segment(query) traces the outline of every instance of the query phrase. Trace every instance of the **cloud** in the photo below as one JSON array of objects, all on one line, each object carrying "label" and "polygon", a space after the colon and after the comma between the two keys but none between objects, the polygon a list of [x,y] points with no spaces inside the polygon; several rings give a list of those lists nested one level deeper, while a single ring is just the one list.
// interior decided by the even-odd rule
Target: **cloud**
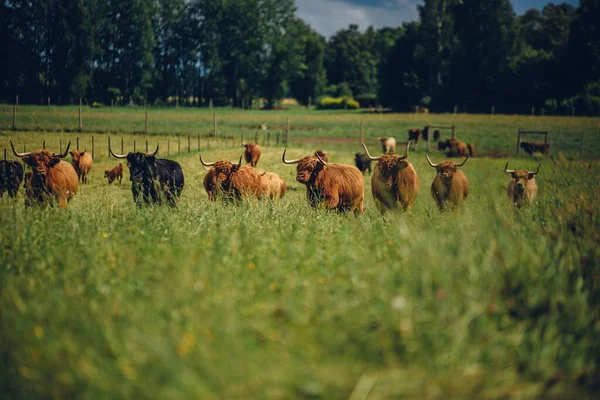
[{"label": "cloud", "polygon": [[376,28],[400,26],[405,21],[418,20],[416,5],[420,1],[414,0],[392,0],[371,2],[372,5],[357,4],[356,0],[352,3],[340,0],[296,0],[297,15],[318,32],[328,38],[340,29],[347,28],[349,24],[357,24],[362,31],[371,26]]}]

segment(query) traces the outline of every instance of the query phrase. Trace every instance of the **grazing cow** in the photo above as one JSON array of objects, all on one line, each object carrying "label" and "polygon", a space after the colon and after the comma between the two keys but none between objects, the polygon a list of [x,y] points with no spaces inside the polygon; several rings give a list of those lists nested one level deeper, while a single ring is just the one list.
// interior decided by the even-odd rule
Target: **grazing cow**
[{"label": "grazing cow", "polygon": [[261,182],[261,198],[268,198],[272,200],[277,200],[283,197],[287,189],[286,183],[278,174],[271,172],[265,172],[260,176]]},{"label": "grazing cow", "polygon": [[387,210],[396,210],[401,207],[405,212],[415,201],[419,191],[419,180],[416,171],[411,163],[407,159],[412,141],[409,141],[404,156],[394,155],[384,155],[377,157],[372,157],[368,151],[366,145],[362,143],[368,156],[371,160],[378,161],[375,167],[371,182],[372,193],[377,207],[383,216]]},{"label": "grazing cow", "polygon": [[532,155],[537,152],[542,153],[546,153],[549,149],[550,145],[546,143],[542,142],[529,142],[521,141],[520,146],[524,151],[530,155]]},{"label": "grazing cow", "polygon": [[244,154],[246,162],[249,163],[252,167],[256,166],[260,158],[261,154],[261,149],[257,144],[251,143],[246,143],[245,145],[244,143],[245,150]]},{"label": "grazing cow", "polygon": [[364,191],[364,183],[362,174],[356,167],[345,165],[329,163],[323,160],[317,155],[294,160],[285,160],[286,149],[283,151],[282,160],[284,164],[298,164],[296,180],[307,187],[307,198],[311,206],[315,208],[323,206],[327,209],[342,212],[352,211],[357,215],[363,213]]},{"label": "grazing cow", "polygon": [[[467,151],[474,153],[474,145],[470,144],[468,145],[465,143],[453,138],[451,138],[444,141],[438,142],[438,150],[442,151],[448,148],[448,152],[446,153],[447,157],[464,157],[467,155]],[[471,146],[471,148],[468,147]]]},{"label": "grazing cow", "polygon": [[159,150],[158,144],[155,152],[151,153],[135,152],[130,152],[126,155],[114,154],[109,146],[109,151],[112,156],[119,159],[127,159],[132,185],[132,191],[133,199],[137,206],[167,203],[170,207],[175,207],[184,187],[184,175],[180,164],[175,161],[164,159],[157,159],[156,156]]},{"label": "grazing cow", "polygon": [[395,153],[396,147],[396,142],[395,138],[391,137],[379,137],[378,140],[380,141],[382,148],[382,152],[385,154],[391,154]]},{"label": "grazing cow", "polygon": [[475,148],[474,144],[470,143],[466,145],[468,146],[467,147],[469,154],[470,157],[474,157],[475,155]]},{"label": "grazing cow", "polygon": [[219,198],[226,201],[237,200],[241,200],[247,198],[260,198],[262,195],[262,188],[261,177],[257,170],[254,168],[241,164],[243,155],[241,155],[238,164],[225,160],[220,160],[213,162],[204,162],[200,153],[200,161],[204,167],[213,167],[204,178],[204,186],[210,200],[216,201]]},{"label": "grazing cow", "polygon": [[508,183],[507,190],[508,199],[518,208],[532,204],[537,194],[537,185],[535,179],[535,175],[539,173],[541,163],[535,172],[524,170],[508,170],[508,161],[507,163],[504,172],[511,175],[511,178]]},{"label": "grazing cow", "polygon": [[431,186],[431,193],[441,212],[450,204],[454,207],[459,207],[469,195],[469,183],[464,173],[457,168],[462,166],[468,161],[468,155],[460,165],[453,162],[447,161],[434,165],[426,154],[427,160],[430,166],[436,168],[437,173]]},{"label": "grazing cow", "polygon": [[77,192],[78,188],[78,176],[72,165],[62,160],[68,153],[70,142],[63,154],[56,154],[46,150],[39,150],[34,152],[20,153],[16,151],[11,140],[12,150],[15,156],[22,158],[23,162],[32,168],[32,173],[28,177],[26,181],[26,189],[27,199],[32,201],[26,200],[25,205],[31,205],[35,201],[40,204],[48,204],[53,205],[56,200],[60,208],[64,208]]},{"label": "grazing cow", "polygon": [[80,181],[85,184],[87,183],[87,176],[91,169],[93,165],[93,161],[91,155],[85,151],[81,152],[76,150],[70,152],[72,159],[72,164],[78,176]]},{"label": "grazing cow", "polygon": [[315,151],[315,155],[318,155],[323,161],[328,162],[328,153],[320,149]]},{"label": "grazing cow", "polygon": [[364,176],[365,171],[368,170],[370,176],[371,172],[371,160],[367,154],[359,153],[354,153],[355,157],[355,164],[356,166],[362,173]]},{"label": "grazing cow", "polygon": [[113,169],[109,170],[105,170],[105,174],[104,175],[106,179],[107,177],[108,183],[109,184],[111,184],[115,179],[118,180],[118,181],[120,185],[122,181],[123,171],[122,163],[118,163],[120,164],[116,166]]},{"label": "grazing cow", "polygon": [[5,191],[7,191],[10,197],[16,197],[19,188],[23,180],[24,172],[23,166],[20,162],[14,161],[0,161],[0,198],[2,197]]},{"label": "grazing cow", "polygon": [[408,139],[409,141],[413,141],[416,145],[417,144],[422,133],[422,129],[420,128],[410,128],[408,132]]}]

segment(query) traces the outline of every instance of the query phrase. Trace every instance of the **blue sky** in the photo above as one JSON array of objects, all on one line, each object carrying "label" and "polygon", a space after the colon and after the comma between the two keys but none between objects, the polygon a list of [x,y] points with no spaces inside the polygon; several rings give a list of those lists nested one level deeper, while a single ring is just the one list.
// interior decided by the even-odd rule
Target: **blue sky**
[{"label": "blue sky", "polygon": [[[352,23],[358,24],[362,31],[371,25],[377,28],[388,26],[399,26],[403,22],[418,19],[417,4],[421,4],[422,0],[295,0],[299,16],[321,34],[328,37],[338,30],[346,27]],[[551,1],[533,0],[512,0],[515,11],[520,14],[530,8],[542,8]],[[564,2],[577,6],[579,0],[564,0],[551,2],[557,4]]]}]

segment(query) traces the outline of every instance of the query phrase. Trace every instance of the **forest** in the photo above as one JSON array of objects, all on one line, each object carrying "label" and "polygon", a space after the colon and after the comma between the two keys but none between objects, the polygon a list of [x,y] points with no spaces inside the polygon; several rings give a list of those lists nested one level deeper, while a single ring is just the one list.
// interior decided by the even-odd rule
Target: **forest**
[{"label": "forest", "polygon": [[533,108],[548,114],[600,115],[600,0],[581,0],[578,6],[551,3],[518,16],[509,0],[426,0],[418,6],[419,20],[379,29],[350,25],[326,39],[297,16],[294,0],[35,0],[4,0],[0,5],[0,102],[32,104],[75,104],[79,98],[88,105],[135,104],[195,106],[217,106],[277,108],[284,97],[294,97],[301,105],[315,104],[323,96],[355,98],[362,107],[381,107],[405,113],[417,106],[438,112],[498,113],[530,113]]}]

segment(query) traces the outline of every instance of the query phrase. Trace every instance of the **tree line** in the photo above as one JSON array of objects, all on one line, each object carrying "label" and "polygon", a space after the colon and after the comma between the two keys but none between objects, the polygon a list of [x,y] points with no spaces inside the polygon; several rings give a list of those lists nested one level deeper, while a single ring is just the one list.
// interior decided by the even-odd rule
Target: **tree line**
[{"label": "tree line", "polygon": [[292,96],[302,104],[314,103],[321,96],[352,96],[364,106],[385,106],[397,111],[409,111],[415,106],[426,107],[435,112],[461,111],[481,112],[526,113],[533,107],[552,113],[600,114],[600,31],[596,25],[600,18],[600,0],[581,0],[578,8],[567,4],[548,4],[542,10],[530,9],[522,15],[516,14],[509,0],[426,0],[418,6],[419,20],[403,23],[400,27],[376,29],[370,27],[362,33],[355,24],[339,31],[327,40],[298,17],[293,0],[4,0],[0,6],[0,101],[12,102],[17,94],[24,103],[44,103],[49,96],[57,104],[72,103],[83,97],[87,103],[164,104],[176,97],[181,105],[252,107],[260,97],[267,108],[275,107],[284,96]]}]

